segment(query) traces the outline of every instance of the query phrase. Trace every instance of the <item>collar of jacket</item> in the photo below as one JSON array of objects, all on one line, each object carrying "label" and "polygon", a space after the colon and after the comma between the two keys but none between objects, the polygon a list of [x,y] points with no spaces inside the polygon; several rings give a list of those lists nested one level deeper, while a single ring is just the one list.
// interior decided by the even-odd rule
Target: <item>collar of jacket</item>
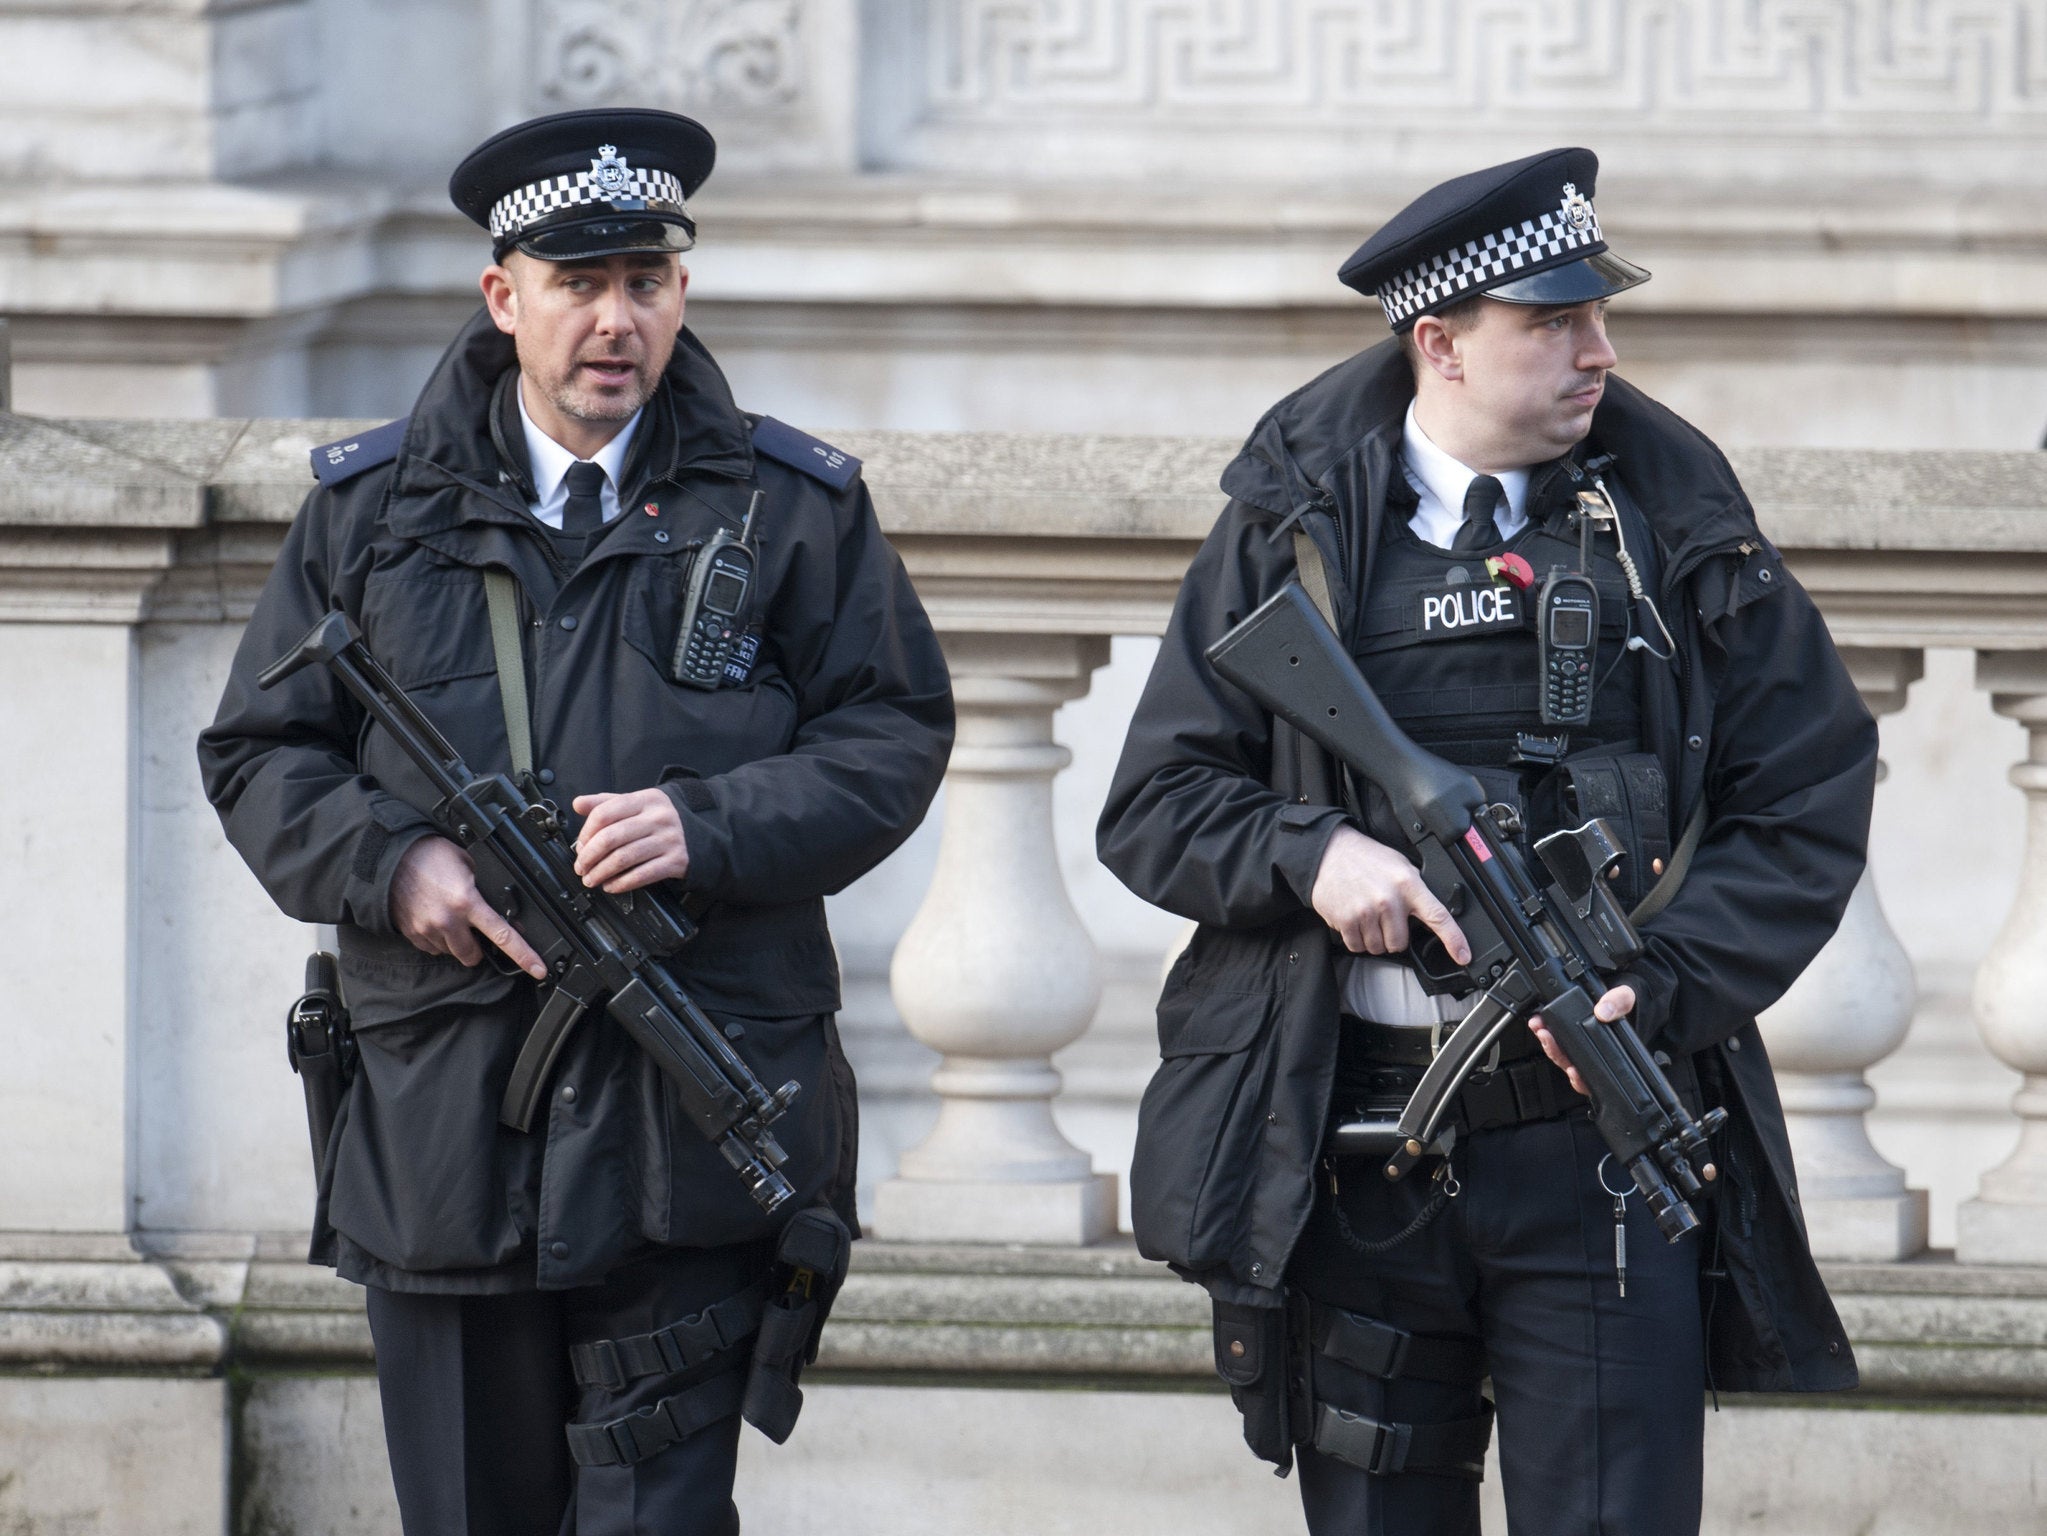
[{"label": "collar of jacket", "polygon": [[[487,311],[479,308],[444,354],[416,402],[387,492],[385,519],[394,534],[416,538],[444,532],[468,520],[520,523],[528,516],[523,467],[493,417],[500,381],[517,366],[513,339],[497,330]],[[644,488],[694,471],[747,481],[755,471],[749,429],[716,362],[692,332],[684,328],[649,407],[663,416],[645,459],[636,441],[623,498],[637,501]]]},{"label": "collar of jacket", "polygon": [[[1389,339],[1335,366],[1276,404],[1259,422],[1221,478],[1221,489],[1234,499],[1270,513],[1284,525],[1298,518],[1313,535],[1319,510],[1331,519],[1334,544],[1318,536],[1326,561],[1339,554],[1342,587],[1358,591],[1383,507],[1397,480],[1401,423],[1414,391],[1410,367],[1397,341]],[[1759,534],[1753,509],[1721,451],[1702,432],[1611,372],[1582,454],[1611,454],[1623,465],[1629,491],[1667,551],[1666,587],[1674,587],[1704,558]],[[1347,593],[1337,598],[1342,619]]]}]

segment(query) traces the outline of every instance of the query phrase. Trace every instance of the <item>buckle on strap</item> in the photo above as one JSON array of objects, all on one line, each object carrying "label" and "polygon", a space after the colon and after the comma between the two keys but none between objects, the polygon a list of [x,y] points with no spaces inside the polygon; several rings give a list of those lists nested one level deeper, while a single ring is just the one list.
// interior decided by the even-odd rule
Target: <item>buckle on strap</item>
[{"label": "buckle on strap", "polygon": [[1382,1477],[1413,1471],[1483,1479],[1485,1451],[1490,1443],[1494,1409],[1489,1402],[1477,1417],[1441,1423],[1420,1424],[1378,1421],[1319,1400],[1316,1405],[1314,1434],[1310,1443],[1316,1451]]},{"label": "buckle on strap", "polygon": [[1477,1341],[1414,1334],[1383,1321],[1315,1301],[1310,1311],[1311,1341],[1317,1353],[1373,1376],[1388,1379],[1408,1377],[1455,1383],[1478,1383],[1486,1372],[1483,1348]]},{"label": "buckle on strap", "polygon": [[1328,1305],[1315,1304],[1312,1309],[1312,1336],[1316,1351],[1376,1377],[1391,1378],[1403,1375],[1411,1334],[1387,1323]]},{"label": "buckle on strap", "polygon": [[1379,1421],[1348,1412],[1326,1402],[1319,1404],[1313,1446],[1319,1452],[1344,1461],[1373,1475],[1390,1476],[1405,1470],[1412,1441],[1412,1424]]},{"label": "buckle on strap", "polygon": [[747,1376],[736,1368],[618,1419],[594,1424],[567,1424],[566,1435],[571,1458],[580,1466],[609,1466],[632,1465],[648,1459],[739,1410]]},{"label": "buckle on strap", "polygon": [[569,1353],[577,1385],[615,1391],[638,1377],[687,1370],[750,1336],[759,1329],[765,1301],[762,1287],[754,1285],[710,1305],[698,1313],[650,1333],[618,1339],[601,1339],[571,1346]]}]

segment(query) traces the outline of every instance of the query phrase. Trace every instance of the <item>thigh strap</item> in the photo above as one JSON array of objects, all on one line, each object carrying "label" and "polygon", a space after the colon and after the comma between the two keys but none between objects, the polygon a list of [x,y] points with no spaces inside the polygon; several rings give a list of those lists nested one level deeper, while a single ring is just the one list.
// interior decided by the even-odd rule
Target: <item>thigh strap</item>
[{"label": "thigh strap", "polygon": [[1391,1476],[1406,1472],[1426,1472],[1482,1480],[1485,1452],[1491,1437],[1493,1409],[1489,1402],[1479,1416],[1442,1423],[1418,1424],[1375,1420],[1322,1401],[1315,1405],[1313,1449],[1376,1476]]},{"label": "thigh strap", "polygon": [[1382,1321],[1319,1302],[1310,1301],[1310,1337],[1316,1352],[1370,1375],[1388,1379],[1406,1377],[1475,1385],[1486,1375],[1483,1348],[1476,1340],[1447,1339],[1414,1334]]},{"label": "thigh strap", "polygon": [[754,1334],[760,1328],[764,1307],[763,1288],[757,1284],[725,1298],[680,1321],[645,1334],[615,1339],[601,1339],[572,1346],[569,1352],[576,1383],[582,1387],[601,1387],[614,1392],[634,1378],[687,1371]]},{"label": "thigh strap", "polygon": [[618,1419],[593,1424],[568,1424],[566,1431],[571,1458],[581,1467],[632,1465],[648,1459],[717,1422],[738,1413],[747,1374],[735,1368]]}]

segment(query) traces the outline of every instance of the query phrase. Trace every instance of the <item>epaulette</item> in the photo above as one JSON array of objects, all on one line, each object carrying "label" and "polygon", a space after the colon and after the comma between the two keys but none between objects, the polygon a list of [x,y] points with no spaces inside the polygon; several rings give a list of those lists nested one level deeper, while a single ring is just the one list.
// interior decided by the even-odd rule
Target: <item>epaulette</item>
[{"label": "epaulette", "polygon": [[837,490],[845,490],[859,476],[862,461],[812,436],[771,417],[761,416],[753,429],[752,442],[757,453],[810,475]]},{"label": "epaulette", "polygon": [[399,454],[410,417],[389,422],[354,437],[315,447],[310,450],[311,467],[317,480],[326,488],[338,485],[367,470],[394,460]]}]

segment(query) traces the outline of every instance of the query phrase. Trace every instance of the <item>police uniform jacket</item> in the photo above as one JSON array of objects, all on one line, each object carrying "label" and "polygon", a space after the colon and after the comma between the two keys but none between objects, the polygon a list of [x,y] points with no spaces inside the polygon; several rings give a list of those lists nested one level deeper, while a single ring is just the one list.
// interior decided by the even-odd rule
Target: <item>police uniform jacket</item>
[{"label": "police uniform jacket", "polygon": [[[1308,904],[1324,845],[1344,816],[1332,760],[1212,673],[1202,651],[1296,574],[1291,528],[1306,530],[1324,557],[1339,628],[1356,642],[1359,605],[1396,477],[1412,374],[1392,340],[1318,377],[1267,414],[1222,478],[1231,501],[1190,568],[1098,826],[1101,858],[1137,893],[1202,925],[1169,973],[1157,1012],[1162,1062],[1143,1100],[1131,1181],[1138,1244],[1234,1305],[1272,1305],[1313,1201],[1313,1176],[1337,1052],[1339,1010],[1332,935]],[[1728,463],[1702,433],[1611,375],[1587,447],[1617,457],[1612,469],[1657,536],[1665,613],[1681,652],[1677,668],[1644,662],[1643,745],[1661,758],[1678,828],[1703,796],[1709,819],[1688,875],[1670,906],[1643,926],[1648,950],[1624,980],[1637,989],[1636,1025],[1654,1049],[1691,1054],[1705,1098],[1732,1111],[1720,1148],[1717,1255],[1705,1287],[1712,1380],[1729,1389],[1788,1391],[1852,1386],[1854,1359],[1807,1248],[1782,1112],[1755,1015],[1778,998],[1831,935],[1863,868],[1877,736],[1815,609],[1764,537]]]},{"label": "police uniform jacket", "polygon": [[[575,552],[531,517],[511,344],[480,311],[447,352],[383,460],[312,492],[293,525],[240,645],[217,719],[198,743],[206,788],[233,843],[283,910],[301,921],[339,923],[342,977],[363,1060],[331,1142],[322,1196],[344,1274],[403,1289],[489,1289],[587,1284],[648,1245],[712,1246],[762,1235],[761,1213],[647,1058],[601,1015],[585,1017],[553,1075],[545,1118],[527,1136],[497,1124],[497,1106],[539,991],[530,979],[419,952],[393,928],[388,898],[399,857],[430,828],[428,784],[323,667],[307,667],[265,692],[255,678],[330,608],[352,615],[371,649],[479,774],[510,769],[482,572],[502,567],[518,581],[538,777],[566,814],[574,795],[662,786],[677,803],[691,860],[681,893],[703,909],[700,934],[678,959],[679,976],[771,1087],[795,1077],[803,1094],[777,1127],[801,1205],[822,1191],[849,1215],[854,1146],[853,1087],[831,1023],[840,985],[822,901],[895,849],[921,819],[941,779],[954,726],[946,668],[928,621],[849,461],[811,440],[782,457],[818,466],[813,474],[755,451],[755,423],[737,410],[718,366],[687,330],[642,417],[620,481],[622,513]],[[754,488],[760,489],[752,633],[724,687],[705,692],[670,680],[687,553],[722,527],[738,528]]]}]

